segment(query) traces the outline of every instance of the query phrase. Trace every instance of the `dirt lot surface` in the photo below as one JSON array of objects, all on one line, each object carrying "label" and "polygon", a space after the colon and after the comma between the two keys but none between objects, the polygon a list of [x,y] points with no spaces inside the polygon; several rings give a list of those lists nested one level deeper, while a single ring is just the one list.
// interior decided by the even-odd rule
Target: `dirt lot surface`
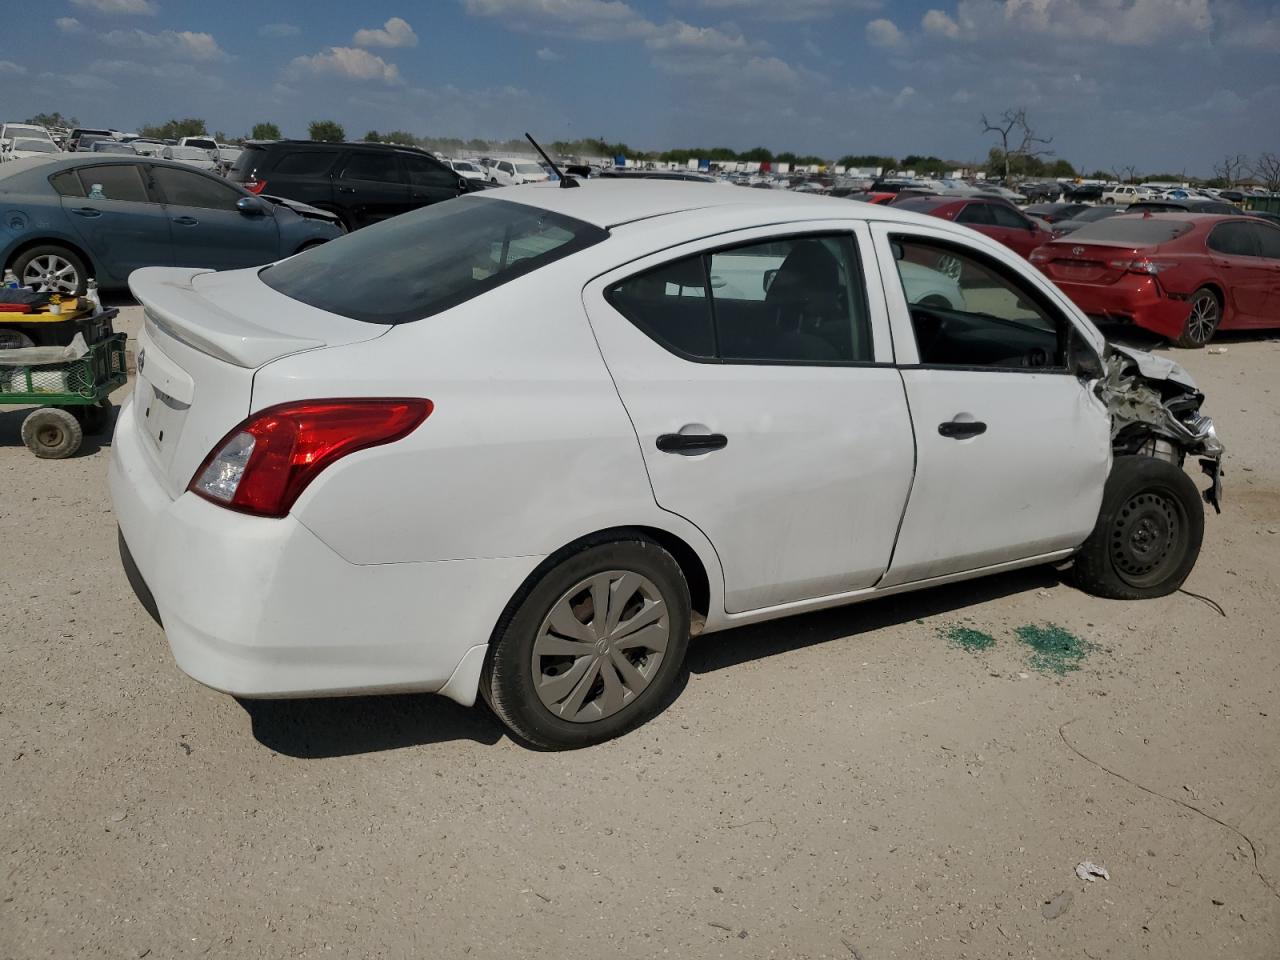
[{"label": "dirt lot surface", "polygon": [[[1177,353],[1202,384],[1229,450],[1225,513],[1208,517],[1204,551],[1186,590],[1164,600],[1130,604],[1086,598],[1043,569],[720,634],[694,641],[687,684],[670,710],[631,736],[585,752],[539,755],[510,741],[489,714],[428,696],[243,704],[187,680],[121,574],[105,477],[107,444],[62,463],[34,460],[19,443],[20,410],[0,410],[0,539],[8,573],[0,582],[0,958],[368,957],[993,958],[1277,958],[1280,942],[1280,341],[1233,338],[1226,354]],[[1111,879],[1085,882],[1073,870],[1086,859],[1107,868]],[[1062,628],[1038,654],[1024,639],[1049,623]]]}]

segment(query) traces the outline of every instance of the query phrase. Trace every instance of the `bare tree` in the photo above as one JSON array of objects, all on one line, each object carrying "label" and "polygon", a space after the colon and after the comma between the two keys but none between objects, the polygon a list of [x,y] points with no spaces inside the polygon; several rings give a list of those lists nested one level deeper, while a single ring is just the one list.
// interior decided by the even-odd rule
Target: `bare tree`
[{"label": "bare tree", "polygon": [[1280,154],[1272,152],[1267,152],[1259,155],[1251,168],[1252,173],[1266,188],[1270,193],[1280,192]]},{"label": "bare tree", "polygon": [[1135,182],[1137,179],[1137,169],[1135,165],[1126,165],[1113,167],[1111,171],[1118,183],[1126,184]]},{"label": "bare tree", "polygon": [[[1012,159],[1016,157],[1026,158],[1051,155],[1052,151],[1046,148],[1052,142],[1052,138],[1038,137],[1028,121],[1026,109],[1022,107],[1006,109],[994,123],[984,113],[981,118],[984,133],[994,133],[1000,138],[1004,169],[1004,178],[1007,182],[1010,177]],[[1010,148],[1016,142],[1016,147]]]},{"label": "bare tree", "polygon": [[1226,181],[1229,186],[1234,187],[1241,178],[1241,174],[1248,168],[1248,159],[1242,154],[1225,156],[1222,162],[1214,165],[1213,171],[1216,177]]}]

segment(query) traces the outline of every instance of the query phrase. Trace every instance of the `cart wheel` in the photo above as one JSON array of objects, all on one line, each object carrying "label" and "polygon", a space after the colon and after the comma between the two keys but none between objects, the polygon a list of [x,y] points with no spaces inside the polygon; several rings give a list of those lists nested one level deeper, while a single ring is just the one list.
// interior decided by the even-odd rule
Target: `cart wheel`
[{"label": "cart wheel", "polygon": [[27,348],[35,345],[31,337],[18,329],[0,327],[0,349],[8,349]]},{"label": "cart wheel", "polygon": [[27,416],[21,427],[21,437],[28,449],[38,457],[48,459],[60,459],[69,457],[76,453],[81,446],[83,435],[80,423],[72,413],[64,409],[53,407],[41,407]]},{"label": "cart wheel", "polygon": [[101,433],[110,425],[113,409],[110,400],[103,398],[94,404],[78,406],[73,408],[81,423],[85,433],[96,435]]}]

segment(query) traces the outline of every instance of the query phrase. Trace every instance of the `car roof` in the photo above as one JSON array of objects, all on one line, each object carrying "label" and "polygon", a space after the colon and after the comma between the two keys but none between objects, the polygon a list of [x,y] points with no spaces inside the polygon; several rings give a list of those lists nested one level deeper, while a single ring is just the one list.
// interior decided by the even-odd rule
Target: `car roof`
[{"label": "car roof", "polygon": [[538,207],[607,229],[629,223],[691,211],[715,208],[734,208],[753,211],[753,218],[765,224],[762,214],[777,218],[778,223],[793,219],[845,219],[884,220],[920,224],[931,223],[929,218],[894,208],[863,204],[845,199],[775,190],[760,190],[726,184],[668,180],[615,178],[594,178],[579,182],[579,188],[564,189],[556,182],[529,184],[475,194],[479,198],[512,201]]}]

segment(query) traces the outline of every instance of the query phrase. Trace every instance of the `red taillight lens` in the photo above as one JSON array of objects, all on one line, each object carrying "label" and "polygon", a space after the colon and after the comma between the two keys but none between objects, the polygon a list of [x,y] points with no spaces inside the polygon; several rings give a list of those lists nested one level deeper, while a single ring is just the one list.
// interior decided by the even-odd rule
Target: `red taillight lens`
[{"label": "red taillight lens", "polygon": [[1155,276],[1162,271],[1176,266],[1176,262],[1153,260],[1145,257],[1131,260],[1116,260],[1110,261],[1109,266],[1132,273]]},{"label": "red taillight lens", "polygon": [[261,194],[268,184],[264,181],[254,176],[243,182],[242,186],[247,190],[256,195]]},{"label": "red taillight lens", "polygon": [[213,503],[239,511],[267,517],[284,517],[310,482],[331,463],[356,451],[397,441],[415,430],[433,411],[432,401],[424,399],[339,399],[310,401],[274,406],[254,415],[224,437],[196,473],[187,489]]}]

